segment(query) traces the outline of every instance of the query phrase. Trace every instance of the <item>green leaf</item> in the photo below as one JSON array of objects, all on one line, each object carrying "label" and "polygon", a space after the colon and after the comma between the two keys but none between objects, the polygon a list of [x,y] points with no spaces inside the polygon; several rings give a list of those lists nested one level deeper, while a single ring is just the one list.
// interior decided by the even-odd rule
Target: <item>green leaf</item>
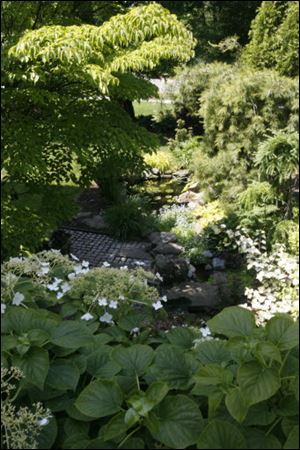
[{"label": "green leaf", "polygon": [[51,449],[56,439],[58,430],[57,425],[56,419],[52,416],[50,419],[48,424],[40,429],[40,432],[37,438],[38,445],[37,449]]},{"label": "green leaf", "polygon": [[[89,438],[79,433],[78,434],[70,436],[67,437],[64,441],[62,447],[64,449],[69,449],[76,450],[87,449],[88,446],[90,442]],[[96,447],[99,448],[101,447]]]},{"label": "green leaf", "polygon": [[184,349],[189,349],[193,347],[193,342],[196,338],[197,336],[194,331],[188,328],[178,327],[177,328],[171,329],[166,335],[167,340],[168,340],[172,345],[180,347]]},{"label": "green leaf", "polygon": [[73,399],[73,403],[66,408],[66,412],[70,418],[71,417],[73,419],[84,422],[90,422],[94,420],[95,420],[95,418],[82,413],[76,408],[75,404],[76,400]]},{"label": "green leaf", "polygon": [[145,447],[144,441],[142,439],[136,438],[131,438],[123,444],[120,448],[121,449],[135,450],[136,449],[144,449]]},{"label": "green leaf", "polygon": [[120,387],[122,391],[126,394],[130,394],[132,390],[134,390],[135,389],[137,385],[137,381],[135,376],[126,376],[118,375],[114,377],[116,381]]},{"label": "green leaf", "polygon": [[90,441],[89,442],[86,447],[83,448],[88,449],[111,449],[115,450],[115,445],[107,442],[104,442],[102,438],[97,438]]},{"label": "green leaf", "polygon": [[97,351],[90,354],[87,359],[87,370],[91,375],[100,377],[105,378],[110,378],[117,374],[117,373],[121,371],[121,366],[115,362],[110,360],[110,356],[109,356],[111,349],[107,346],[102,345]]},{"label": "green leaf", "polygon": [[145,345],[134,345],[128,348],[116,348],[112,353],[112,358],[120,365],[127,375],[135,376],[136,375],[140,376],[144,374],[151,363],[154,357],[154,352],[151,347]]},{"label": "green leaf", "polygon": [[276,415],[273,408],[270,407],[267,402],[261,402],[250,407],[247,414],[244,424],[246,426],[253,426],[257,425],[262,426],[267,426],[271,424],[276,419]]},{"label": "green leaf", "polygon": [[286,438],[287,438],[295,426],[298,425],[299,421],[299,417],[297,416],[295,417],[284,417],[281,423],[282,430]]},{"label": "green leaf", "polygon": [[92,334],[85,325],[77,321],[67,321],[62,323],[51,331],[51,342],[56,345],[62,347],[72,349],[81,347],[90,344],[93,335]]},{"label": "green leaf", "polygon": [[2,336],[1,339],[1,351],[5,352],[14,348],[17,346],[18,340],[16,336],[13,336],[10,335],[6,336]]},{"label": "green leaf", "polygon": [[80,377],[79,369],[75,366],[69,361],[60,359],[61,360],[56,360],[50,365],[48,374],[46,380],[46,385],[50,386],[51,388],[64,391],[69,389],[75,391]]},{"label": "green leaf", "polygon": [[268,340],[272,341],[281,351],[289,350],[299,345],[299,324],[297,321],[296,323],[287,315],[282,314],[274,317],[267,323],[266,328],[267,336]]},{"label": "green leaf", "polygon": [[218,314],[212,319],[207,322],[208,327],[213,333],[218,334],[222,334],[228,337],[243,336],[248,336],[252,334],[256,327],[254,315],[248,310],[244,308],[235,306],[225,308],[222,312]]},{"label": "green leaf", "polygon": [[150,402],[154,405],[156,405],[160,403],[165,397],[168,393],[169,392],[169,388],[167,384],[163,382],[157,381],[159,382],[153,382],[148,388],[146,392],[146,396],[149,402]]},{"label": "green leaf", "polygon": [[66,435],[70,437],[79,434],[88,438],[89,428],[90,430],[90,424],[85,422],[81,422],[70,418],[67,418],[64,423],[64,431]]},{"label": "green leaf", "polygon": [[129,428],[136,424],[140,419],[140,415],[136,412],[134,408],[129,408],[126,412],[124,420],[125,420],[125,423],[127,426]]},{"label": "green leaf", "polygon": [[24,381],[32,384],[42,390],[44,389],[44,384],[48,373],[49,365],[49,359],[48,352],[44,349],[32,348],[22,357],[18,355],[14,355],[12,359],[12,364],[22,370],[24,374]]},{"label": "green leaf", "polygon": [[105,441],[113,440],[125,434],[128,428],[127,424],[125,422],[125,412],[120,412],[109,421],[101,430],[101,434],[102,434]]},{"label": "green leaf", "polygon": [[56,320],[49,317],[49,313],[45,311],[40,310],[38,311],[30,308],[26,309],[18,307],[13,307],[8,311],[7,315],[8,325],[9,329],[20,335],[34,329],[39,329],[43,330],[48,333],[60,323],[58,319]]},{"label": "green leaf", "polygon": [[179,389],[187,389],[192,383],[192,377],[198,364],[196,362],[190,355],[185,355],[184,351],[176,347],[167,344],[165,345],[161,345],[156,351],[155,362],[151,369],[150,373],[152,373],[159,379],[166,382],[170,388]]},{"label": "green leaf", "polygon": [[240,423],[243,422],[247,415],[249,407],[247,399],[245,397],[239,388],[238,387],[230,390],[227,394],[225,399],[225,403],[228,410],[232,417]]},{"label": "green leaf", "polygon": [[276,412],[279,416],[284,417],[288,417],[297,416],[299,412],[299,405],[294,395],[285,395],[285,397],[283,397],[279,403],[278,407],[276,408]]},{"label": "green leaf", "polygon": [[231,383],[233,379],[233,375],[231,371],[220,366],[216,364],[208,364],[205,366],[200,368],[197,372],[194,377],[196,384],[205,385],[227,385]]},{"label": "green leaf", "polygon": [[276,361],[280,363],[282,362],[280,351],[277,346],[270,342],[266,341],[264,342],[259,342],[255,350],[255,354],[259,356],[262,356],[264,360],[268,361]]},{"label": "green leaf", "polygon": [[[149,415],[149,420],[146,419],[145,423],[154,438],[169,448],[179,449],[183,449],[194,444],[197,440],[203,426],[203,419],[201,413],[197,404],[185,395],[178,395],[176,396],[168,396]],[[159,429],[155,429],[157,425]],[[152,415],[153,419],[153,424],[152,421]],[[155,422],[156,426],[153,425]]]},{"label": "green leaf", "polygon": [[39,329],[32,329],[34,330],[29,330],[28,335],[28,337],[32,345],[35,345],[40,347],[44,345],[49,341],[50,337],[49,333],[46,332],[46,331]]},{"label": "green leaf", "polygon": [[81,376],[87,369],[87,360],[85,356],[86,355],[77,354],[75,354],[71,356],[67,359],[71,362],[77,367]]},{"label": "green leaf", "polygon": [[208,416],[209,418],[213,418],[214,417],[222,402],[224,397],[224,393],[220,391],[216,391],[216,392],[211,393],[208,398]]},{"label": "green leaf", "polygon": [[202,364],[213,363],[217,363],[221,364],[223,362],[227,362],[229,359],[229,352],[227,348],[227,342],[220,340],[213,340],[209,341],[205,341],[198,344],[194,353],[196,357]]},{"label": "green leaf", "polygon": [[70,397],[69,392],[68,394],[64,394],[56,398],[48,400],[45,404],[46,407],[50,409],[53,413],[63,411],[73,404],[74,400]]},{"label": "green leaf", "polygon": [[81,393],[75,403],[75,405],[82,414],[96,418],[106,417],[114,414],[120,411],[123,400],[123,394],[116,382],[112,381],[97,380],[90,383]]},{"label": "green leaf", "polygon": [[143,323],[145,320],[145,314],[142,313],[137,311],[131,311],[126,315],[122,316],[118,321],[118,325],[122,330],[129,331],[137,327],[141,328]]},{"label": "green leaf", "polygon": [[284,449],[299,449],[299,427],[297,424],[291,431],[288,437],[284,446]]},{"label": "green leaf", "polygon": [[242,365],[238,370],[237,379],[242,392],[248,400],[250,406],[256,403],[258,403],[271,397],[277,392],[280,387],[280,378],[277,370],[263,367],[257,362],[253,361]]},{"label": "green leaf", "polygon": [[247,448],[252,449],[281,449],[282,447],[280,442],[278,438],[271,434],[266,435],[266,432],[259,429],[256,429],[252,427],[250,428],[245,428],[245,433],[247,444]]},{"label": "green leaf", "polygon": [[218,420],[213,420],[207,425],[203,431],[197,444],[197,449],[243,449],[247,448],[245,439],[237,427],[229,422]]}]

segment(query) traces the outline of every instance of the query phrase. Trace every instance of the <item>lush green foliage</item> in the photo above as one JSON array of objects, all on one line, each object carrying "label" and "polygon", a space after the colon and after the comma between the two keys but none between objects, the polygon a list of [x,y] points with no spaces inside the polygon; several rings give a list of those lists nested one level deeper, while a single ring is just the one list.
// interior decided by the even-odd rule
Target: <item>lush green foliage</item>
[{"label": "lush green foliage", "polygon": [[[4,90],[5,127],[3,159],[3,168],[14,178],[45,177],[52,180],[70,175],[69,164],[75,156],[82,167],[82,181],[112,177],[112,166],[116,177],[125,172],[129,166],[132,172],[141,161],[140,155],[145,145],[153,145],[153,139],[135,125],[117,104],[121,100],[133,100],[155,94],[155,88],[143,79],[142,74],[159,65],[160,61],[168,59],[171,65],[188,60],[192,55],[193,41],[191,35],[177,19],[155,3],[133,9],[125,15],[118,15],[99,27],[89,25],[73,26],[48,26],[26,33],[15,46],[10,49],[8,63],[5,67]],[[33,120],[38,131],[33,135],[31,131]],[[57,171],[57,164],[65,169]],[[109,101],[102,95],[109,95]]]},{"label": "lush green foliage", "polygon": [[[168,60],[170,69],[179,62],[187,61],[193,54],[194,41],[191,34],[176,18],[158,4],[143,5],[132,9],[126,14],[116,15],[99,26],[84,23],[83,9],[67,2],[55,9],[54,3],[48,7],[39,2],[37,12],[34,2],[27,2],[26,8],[20,4],[20,12],[11,1],[3,3],[3,20],[5,24],[2,72],[3,147],[2,156],[2,169],[6,172],[7,183],[30,183],[44,185],[74,182],[86,186],[96,180],[106,195],[115,198],[119,192],[119,183],[123,178],[139,175],[145,167],[143,153],[158,144],[156,137],[134,122],[124,109],[126,102],[157,95],[157,88],[146,79],[145,74]],[[66,218],[72,206],[61,207],[61,201],[56,204],[52,200],[46,212],[44,207],[38,208],[36,198],[30,200],[34,207],[27,207],[26,203],[22,204],[22,210],[16,213],[17,205],[8,194],[4,199],[5,205],[3,220],[6,235],[5,254],[17,254],[20,244],[34,252],[51,230]],[[24,238],[24,208],[37,225],[33,235]],[[63,16],[69,12],[71,25],[67,24]],[[78,177],[74,177],[74,163],[78,168]],[[31,24],[33,29],[19,36]],[[94,5],[89,5],[91,15],[95,12]],[[8,26],[16,17],[14,25]],[[6,192],[15,189],[11,186]]]},{"label": "lush green foliage", "polygon": [[220,52],[216,44],[231,36],[237,35],[242,46],[248,42],[248,34],[251,22],[254,18],[257,10],[261,3],[260,1],[198,1],[186,1],[182,2],[174,1],[160,1],[160,3],[178,16],[178,18],[188,25],[197,40],[196,52],[196,56],[203,61],[222,60],[232,61],[235,56],[234,52],[225,54]]},{"label": "lush green foliage", "polygon": [[[15,366],[23,371],[25,378],[14,400],[16,406],[40,400],[52,413],[52,418],[44,425],[39,438],[39,448],[92,448],[129,448],[152,448],[158,444],[171,448],[226,448],[255,448],[264,444],[277,448],[294,448],[298,403],[296,365],[297,361],[298,325],[286,315],[279,315],[270,320],[266,327],[256,327],[253,314],[240,307],[227,308],[207,323],[214,337],[204,338],[201,330],[190,328],[175,328],[167,332],[155,332],[152,326],[153,314],[147,306],[159,298],[154,289],[144,285],[148,275],[139,268],[137,273],[110,269],[100,269],[82,273],[86,269],[80,265],[76,278],[67,282],[71,287],[61,296],[57,295],[64,286],[57,279],[49,282],[55,276],[64,279],[77,268],[73,263],[57,253],[43,253],[23,261],[13,260],[4,267],[4,285],[2,313],[3,323],[2,358],[5,367]],[[141,292],[135,291],[130,284],[133,276]],[[144,304],[144,311],[132,308],[135,302]],[[113,299],[120,304],[121,310],[111,308]],[[113,290],[112,276],[121,289]],[[114,297],[122,291],[125,297],[121,299]],[[102,315],[106,308],[111,314]],[[76,295],[82,285],[82,294]]]},{"label": "lush green foliage", "polygon": [[222,75],[222,76],[226,77],[227,72],[231,73],[232,69],[231,65],[218,62],[209,64],[200,62],[190,67],[186,68],[179,73],[176,78],[177,82],[177,86],[172,93],[173,99],[174,101],[176,114],[187,122],[190,122],[193,117],[192,124],[197,130],[197,124],[199,126],[198,114],[200,106],[200,98],[203,93],[208,87],[210,82],[214,77]]},{"label": "lush green foliage", "polygon": [[[20,252],[35,251],[39,250],[52,233],[60,224],[69,219],[76,213],[77,209],[75,201],[75,197],[78,193],[79,189],[73,187],[47,186],[23,184],[6,184],[5,181],[2,185],[1,199],[2,201],[2,211],[1,226],[2,230],[1,253],[2,260],[6,259],[10,256],[17,256]],[[25,232],[28,228],[28,224],[30,224],[30,232]]]},{"label": "lush green foliage", "polygon": [[144,159],[147,165],[151,167],[152,168],[158,169],[161,173],[172,170],[176,169],[177,162],[174,156],[171,151],[170,152],[168,148],[162,148],[157,151],[151,154],[145,154]]},{"label": "lush green foliage", "polygon": [[256,72],[251,72],[233,67],[226,77],[221,73],[213,79],[201,97],[200,115],[203,117],[206,143],[213,153],[222,150],[236,150],[250,160],[259,143],[265,138],[268,130],[282,130],[289,127],[292,131],[296,130],[298,109],[297,103],[298,91],[298,85],[297,81],[282,77],[273,72],[268,71]]},{"label": "lush green foliage", "polygon": [[273,236],[273,241],[278,242],[283,244],[291,254],[297,255],[299,252],[299,217],[297,216],[295,221],[289,220],[284,220],[279,222],[276,226]]},{"label": "lush green foliage", "polygon": [[145,235],[151,231],[154,225],[154,219],[152,216],[146,201],[138,195],[133,196],[116,203],[112,206],[106,209],[104,217],[109,227],[109,230],[117,237],[125,240],[127,239],[140,237]]},{"label": "lush green foliage", "polygon": [[252,66],[260,69],[265,68],[273,68],[283,75],[292,76],[297,76],[299,69],[299,1],[263,1],[258,13],[251,26],[250,37],[250,42],[246,47],[244,52],[243,59]]}]

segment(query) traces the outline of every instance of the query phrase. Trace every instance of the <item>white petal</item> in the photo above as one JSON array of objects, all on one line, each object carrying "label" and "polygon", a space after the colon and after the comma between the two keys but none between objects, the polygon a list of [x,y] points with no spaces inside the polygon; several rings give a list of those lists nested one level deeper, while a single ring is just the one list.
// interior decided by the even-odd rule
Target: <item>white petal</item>
[{"label": "white petal", "polygon": [[38,425],[41,426],[45,426],[49,424],[49,419],[47,418],[43,418],[39,420],[38,421]]},{"label": "white petal", "polygon": [[87,312],[87,313],[82,316],[81,315],[81,320],[83,320],[88,321],[93,319],[93,315],[91,315],[91,314]]},{"label": "white petal", "polygon": [[156,301],[158,302],[152,304],[152,305],[155,310],[159,310],[159,309],[163,308],[163,306],[161,302],[160,301]]},{"label": "white petal", "polygon": [[98,299],[98,305],[101,306],[107,306],[108,304],[108,303],[107,299],[103,298],[99,298],[101,299]]},{"label": "white petal", "polygon": [[113,316],[108,313],[105,313],[104,315],[99,318],[100,322],[106,323],[110,323],[114,322],[112,320]]},{"label": "white petal", "polygon": [[24,296],[22,293],[16,292],[12,301],[12,304],[18,306],[21,304],[25,297]]},{"label": "white petal", "polygon": [[118,307],[118,302],[116,301],[112,301],[109,303],[109,307],[113,309],[117,309]]}]

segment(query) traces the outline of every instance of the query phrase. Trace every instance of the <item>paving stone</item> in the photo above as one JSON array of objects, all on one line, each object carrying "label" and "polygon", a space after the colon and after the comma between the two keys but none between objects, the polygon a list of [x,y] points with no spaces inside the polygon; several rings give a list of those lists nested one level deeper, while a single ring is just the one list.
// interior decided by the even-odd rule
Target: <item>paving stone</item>
[{"label": "paving stone", "polygon": [[137,267],[139,264],[147,270],[150,270],[152,266],[152,257],[146,251],[149,247],[149,243],[134,241],[125,243],[117,240],[109,236],[102,234],[87,232],[79,230],[71,230],[67,228],[63,230],[70,235],[70,252],[76,256],[81,260],[86,260],[90,262],[91,267],[101,267],[105,261],[110,263],[112,267],[118,267],[126,265],[129,267]]}]

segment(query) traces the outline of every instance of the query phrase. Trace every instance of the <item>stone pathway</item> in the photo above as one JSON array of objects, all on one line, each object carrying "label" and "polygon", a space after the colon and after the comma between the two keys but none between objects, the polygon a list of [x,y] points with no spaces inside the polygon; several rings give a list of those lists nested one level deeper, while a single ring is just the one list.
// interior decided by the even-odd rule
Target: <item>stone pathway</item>
[{"label": "stone pathway", "polygon": [[64,228],[62,230],[70,235],[70,239],[71,253],[76,256],[81,260],[85,260],[89,262],[92,267],[101,267],[104,262],[108,262],[112,267],[120,267],[122,266],[135,267],[139,264],[143,266],[146,269],[151,269],[153,259],[147,251],[149,245],[144,242],[135,241],[125,242],[119,241],[109,236],[102,234],[90,232],[68,229],[70,228]]}]

